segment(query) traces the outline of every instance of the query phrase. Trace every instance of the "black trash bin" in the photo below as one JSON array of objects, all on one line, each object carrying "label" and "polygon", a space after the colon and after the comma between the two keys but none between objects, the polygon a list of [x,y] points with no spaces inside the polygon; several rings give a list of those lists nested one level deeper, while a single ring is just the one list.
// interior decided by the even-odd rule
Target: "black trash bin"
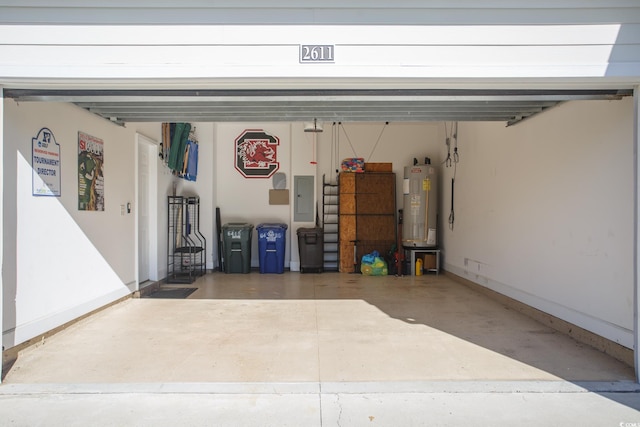
[{"label": "black trash bin", "polygon": [[300,228],[297,230],[300,261],[300,268],[302,273],[313,272],[321,273],[323,270],[323,256],[324,240],[323,229],[320,227],[314,227],[312,228]]},{"label": "black trash bin", "polygon": [[223,251],[225,259],[224,264],[225,273],[249,273],[251,266],[251,248],[253,225],[246,223],[229,223],[222,226],[223,238]]}]

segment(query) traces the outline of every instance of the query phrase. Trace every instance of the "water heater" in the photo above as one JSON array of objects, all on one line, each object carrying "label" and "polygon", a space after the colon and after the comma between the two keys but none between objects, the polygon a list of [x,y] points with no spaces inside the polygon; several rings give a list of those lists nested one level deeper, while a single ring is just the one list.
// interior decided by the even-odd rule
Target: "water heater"
[{"label": "water heater", "polygon": [[430,162],[429,158],[425,158],[425,164],[418,164],[416,160],[413,166],[406,166],[404,170],[403,193],[403,234],[402,241],[404,246],[428,248],[437,246],[437,194],[436,169]]}]

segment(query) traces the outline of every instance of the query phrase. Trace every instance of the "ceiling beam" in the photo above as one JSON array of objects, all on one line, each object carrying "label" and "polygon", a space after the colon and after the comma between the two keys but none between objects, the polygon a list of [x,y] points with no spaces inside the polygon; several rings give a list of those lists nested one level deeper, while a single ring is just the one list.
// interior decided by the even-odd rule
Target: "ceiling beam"
[{"label": "ceiling beam", "polygon": [[511,125],[541,112],[559,103],[574,100],[613,100],[632,95],[630,91],[617,89],[571,90],[456,90],[441,89],[321,90],[306,89],[302,90],[65,90],[5,89],[4,96],[20,102],[69,102],[116,123],[135,121],[145,122],[184,121],[239,122],[250,121],[306,121],[314,119],[325,121],[359,121],[363,122],[384,121],[503,121]]}]

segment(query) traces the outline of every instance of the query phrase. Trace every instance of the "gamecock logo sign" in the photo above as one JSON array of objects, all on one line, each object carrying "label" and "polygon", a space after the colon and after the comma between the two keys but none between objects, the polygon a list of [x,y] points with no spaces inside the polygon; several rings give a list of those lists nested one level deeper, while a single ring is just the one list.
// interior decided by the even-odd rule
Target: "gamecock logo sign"
[{"label": "gamecock logo sign", "polygon": [[279,144],[279,139],[272,135],[266,133],[260,129],[246,130],[235,139],[235,167],[245,178],[267,178],[272,176],[279,168],[279,164],[277,160],[277,148]]}]

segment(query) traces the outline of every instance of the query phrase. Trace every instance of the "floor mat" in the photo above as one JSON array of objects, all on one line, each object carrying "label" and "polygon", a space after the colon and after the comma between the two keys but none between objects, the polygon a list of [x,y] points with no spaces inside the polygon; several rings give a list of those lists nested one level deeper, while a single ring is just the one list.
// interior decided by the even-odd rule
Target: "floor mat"
[{"label": "floor mat", "polygon": [[165,289],[160,289],[144,297],[145,298],[155,298],[178,299],[183,299],[188,297],[192,293],[198,289],[196,288],[167,288]]}]

